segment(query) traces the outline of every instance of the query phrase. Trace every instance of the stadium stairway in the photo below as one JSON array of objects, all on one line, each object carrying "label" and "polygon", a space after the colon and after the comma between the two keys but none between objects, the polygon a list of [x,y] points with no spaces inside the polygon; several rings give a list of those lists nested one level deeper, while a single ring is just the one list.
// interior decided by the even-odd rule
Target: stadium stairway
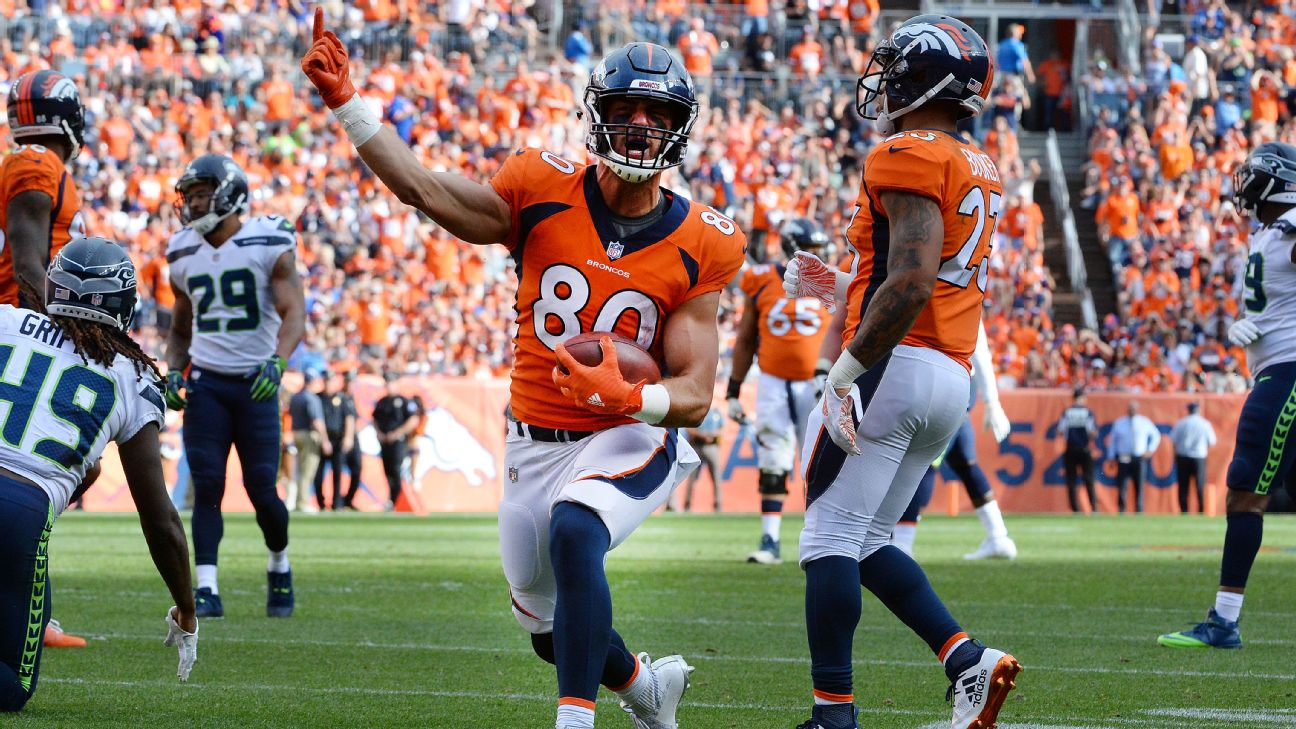
[{"label": "stadium stairway", "polygon": [[[1084,181],[1082,169],[1088,158],[1086,140],[1079,132],[1058,133],[1059,150],[1064,169],[1079,241],[1085,262],[1088,283],[1099,320],[1115,310],[1115,291],[1110,266],[1100,243],[1093,211],[1079,208],[1080,196]],[[1035,183],[1035,199],[1044,215],[1045,261],[1058,285],[1054,295],[1054,320],[1057,325],[1069,323],[1079,328],[1082,324],[1080,293],[1072,290],[1066,264],[1066,254],[1059,211],[1055,209],[1046,173]],[[1039,132],[1023,131],[1019,137],[1020,151],[1023,160],[1036,159],[1047,166],[1045,147],[1047,134]]]}]

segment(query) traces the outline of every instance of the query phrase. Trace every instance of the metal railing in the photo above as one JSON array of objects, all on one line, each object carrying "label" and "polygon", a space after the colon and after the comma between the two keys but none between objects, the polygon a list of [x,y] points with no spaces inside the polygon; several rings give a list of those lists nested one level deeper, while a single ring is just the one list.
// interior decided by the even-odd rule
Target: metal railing
[{"label": "metal railing", "polygon": [[1119,47],[1122,65],[1137,75],[1141,74],[1142,30],[1139,13],[1134,4],[1134,0],[1119,0],[1116,6]]},{"label": "metal railing", "polygon": [[1049,130],[1046,142],[1046,156],[1048,181],[1054,208],[1061,217],[1061,226],[1066,255],[1068,274],[1072,290],[1080,296],[1081,313],[1084,327],[1097,330],[1098,322],[1091,292],[1087,284],[1087,271],[1071,206],[1064,168],[1055,131]]}]

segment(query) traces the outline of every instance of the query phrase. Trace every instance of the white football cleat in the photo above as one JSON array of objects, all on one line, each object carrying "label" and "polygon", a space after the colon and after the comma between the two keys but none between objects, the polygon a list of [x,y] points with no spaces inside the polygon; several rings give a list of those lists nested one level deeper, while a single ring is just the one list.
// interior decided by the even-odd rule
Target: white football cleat
[{"label": "white football cleat", "polygon": [[950,687],[947,698],[953,701],[952,729],[994,729],[999,712],[1007,695],[1015,686],[1015,679],[1023,668],[1013,656],[1002,651],[988,648],[983,651],[980,661],[959,675]]},{"label": "white football cleat", "polygon": [[985,538],[976,551],[964,555],[964,560],[1003,559],[1014,560],[1017,555],[1017,549],[1014,541],[1009,536],[998,538]]},{"label": "white football cleat", "polygon": [[689,675],[695,670],[681,655],[671,655],[652,661],[647,653],[640,653],[638,657],[642,670],[648,670],[653,684],[649,700],[638,706],[632,705],[623,700],[621,704],[623,710],[631,715],[636,729],[677,729],[676,712],[684,694],[690,685]]}]

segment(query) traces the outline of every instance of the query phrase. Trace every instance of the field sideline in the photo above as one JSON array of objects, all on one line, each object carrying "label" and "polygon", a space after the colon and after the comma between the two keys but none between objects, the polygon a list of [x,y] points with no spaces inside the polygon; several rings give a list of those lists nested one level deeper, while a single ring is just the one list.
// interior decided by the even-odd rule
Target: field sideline
[{"label": "field sideline", "polygon": [[[22,715],[5,725],[75,727],[417,727],[491,729],[552,727],[556,695],[552,668],[532,656],[527,638],[512,617],[497,554],[494,516],[294,516],[291,551],[298,594],[297,616],[287,621],[265,619],[265,552],[250,514],[227,517],[220,578],[228,618],[202,622],[198,662],[188,685],[175,681],[175,651],[161,647],[168,595],[152,567],[135,516],[69,513],[58,521],[51,544],[54,613],[70,631],[92,637],[89,649],[45,651],[37,693]],[[1199,621],[1213,598],[1224,520],[1192,517],[1007,516],[1022,556],[1014,563],[965,563],[959,555],[976,547],[982,530],[975,517],[926,519],[918,535],[917,556],[965,628],[988,643],[1014,651],[1026,668],[1001,718],[1002,729],[1296,727],[1296,630],[1296,517],[1270,517],[1242,619],[1243,651],[1175,652],[1156,646],[1155,635]],[[680,718],[682,729],[790,729],[808,717],[809,665],[802,616],[803,577],[793,561],[774,568],[740,563],[758,536],[755,517],[668,514],[655,517],[608,559],[618,628],[633,651],[683,654],[698,668]],[[948,727],[945,678],[924,646],[867,594],[855,646],[857,696],[864,728]],[[630,727],[630,722],[603,693],[597,727]],[[784,557],[794,553],[799,518],[784,524]]]}]

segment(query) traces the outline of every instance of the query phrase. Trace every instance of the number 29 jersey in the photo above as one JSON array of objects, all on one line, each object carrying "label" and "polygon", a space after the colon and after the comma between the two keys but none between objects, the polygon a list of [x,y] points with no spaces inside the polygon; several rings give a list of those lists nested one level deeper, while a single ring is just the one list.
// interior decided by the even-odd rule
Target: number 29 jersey
[{"label": "number 29 jersey", "polygon": [[971,370],[970,358],[976,343],[988,273],[993,234],[1002,206],[1003,190],[994,162],[977,147],[959,137],[938,131],[916,130],[894,135],[877,144],[866,158],[862,190],[857,201],[858,209],[846,235],[858,254],[858,268],[848,290],[847,316],[842,342],[850,343],[877,289],[886,281],[890,238],[890,221],[880,197],[890,190],[931,198],[940,208],[944,230],[941,263],[932,296],[900,344],[937,349]]},{"label": "number 29 jersey", "polygon": [[742,265],[746,238],[731,219],[663,189],[667,202],[660,221],[629,236],[620,236],[596,180],[597,165],[579,165],[537,149],[523,149],[512,154],[490,183],[511,208],[512,220],[509,236],[502,242],[512,253],[519,281],[515,307],[518,311],[510,400],[513,416],[529,425],[568,430],[599,430],[630,422],[629,417],[601,415],[584,410],[562,395],[552,380],[556,345],[582,332],[609,331],[634,339],[663,364],[662,329],[671,312],[692,298],[723,289]]},{"label": "number 29 jersey", "polygon": [[0,433],[0,467],[28,478],[48,494],[56,516],[64,510],[87,470],[101,455],[109,441],[126,442],[150,422],[162,426],[164,409],[161,393],[151,371],[138,374],[134,363],[119,354],[110,368],[85,360],[75,352],[72,341],[44,314],[0,304],[0,399],[4,404]]},{"label": "number 29 jersey", "polygon": [[278,215],[248,218],[238,233],[218,247],[214,247],[201,235],[187,227],[174,234],[168,244],[166,256],[170,266],[173,288],[189,298],[192,310],[191,362],[197,367],[229,375],[241,376],[250,373],[276,352],[281,318],[274,304],[271,288],[272,273],[278,259],[286,252],[295,252],[297,247],[296,230],[291,222]]}]

